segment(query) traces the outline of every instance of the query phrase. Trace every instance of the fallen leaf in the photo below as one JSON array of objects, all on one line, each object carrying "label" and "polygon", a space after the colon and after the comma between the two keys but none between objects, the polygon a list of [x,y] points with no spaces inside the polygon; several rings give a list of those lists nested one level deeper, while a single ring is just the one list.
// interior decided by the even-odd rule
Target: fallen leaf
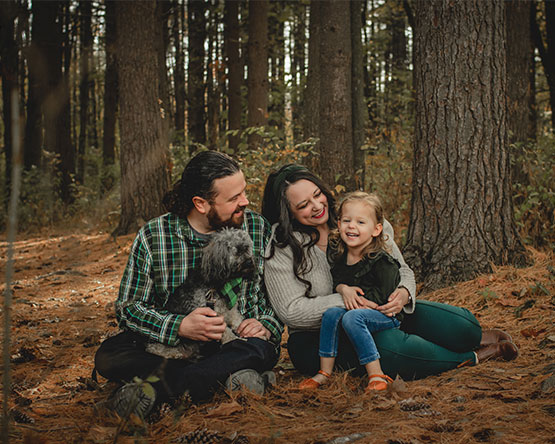
[{"label": "fallen leaf", "polygon": [[521,305],[520,301],[515,298],[499,298],[494,301],[503,306],[516,307],[520,305]]},{"label": "fallen leaf", "polygon": [[388,410],[393,408],[397,403],[394,399],[389,399],[381,398],[380,400],[374,403],[372,403],[371,408],[377,410]]},{"label": "fallen leaf", "polygon": [[546,329],[542,329],[538,330],[531,327],[521,330],[521,334],[525,337],[530,337],[534,338],[543,333],[547,330]]},{"label": "fallen leaf", "polygon": [[226,403],[221,404],[217,407],[208,412],[206,416],[210,417],[225,416],[231,415],[231,414],[242,411],[242,408],[240,404],[234,400],[232,402]]}]

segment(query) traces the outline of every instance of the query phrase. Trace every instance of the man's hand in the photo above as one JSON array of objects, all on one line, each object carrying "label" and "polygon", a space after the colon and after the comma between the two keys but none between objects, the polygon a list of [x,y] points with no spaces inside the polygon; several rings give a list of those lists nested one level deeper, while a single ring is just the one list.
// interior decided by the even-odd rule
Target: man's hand
[{"label": "man's hand", "polygon": [[270,339],[271,335],[270,331],[263,326],[256,318],[244,319],[237,329],[237,334],[241,337],[246,338],[251,337],[255,337],[263,339],[268,340]]},{"label": "man's hand", "polygon": [[408,303],[409,297],[409,293],[407,289],[403,287],[399,287],[390,295],[388,299],[388,303],[381,306],[377,307],[377,310],[386,315],[391,317],[396,314],[400,313],[404,306]]},{"label": "man's hand", "polygon": [[183,319],[179,327],[178,335],[185,338],[198,341],[203,341],[220,340],[226,327],[223,316],[219,316],[215,311],[208,307],[201,307],[194,310]]}]

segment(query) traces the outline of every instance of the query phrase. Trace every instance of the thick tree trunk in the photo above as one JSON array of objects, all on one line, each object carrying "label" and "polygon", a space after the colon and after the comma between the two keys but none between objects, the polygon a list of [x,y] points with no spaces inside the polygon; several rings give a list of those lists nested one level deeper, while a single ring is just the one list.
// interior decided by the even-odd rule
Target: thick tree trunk
[{"label": "thick tree trunk", "polygon": [[[225,3],[224,23],[225,55],[227,61],[228,75],[228,88],[227,92],[228,102],[228,130],[233,131],[240,131],[241,127],[241,117],[242,113],[241,86],[243,82],[243,69],[240,57],[240,31],[238,18],[239,8],[239,3],[235,0],[226,0]],[[229,148],[233,153],[237,152],[240,139],[240,134],[230,134],[228,139],[229,143]]]},{"label": "thick tree trunk", "polygon": [[[268,69],[268,20],[269,0],[249,1],[249,15],[248,58],[248,127],[262,127],[267,125],[268,119],[268,98],[269,92]],[[254,150],[258,148],[262,140],[260,136],[252,133],[248,138],[249,149]]]},{"label": "thick tree trunk", "polygon": [[121,148],[121,219],[115,234],[121,234],[134,231],[145,221],[159,215],[163,212],[161,201],[169,185],[166,154],[167,150],[167,141],[163,129],[158,100],[159,69],[157,35],[156,4],[154,0],[137,2],[116,2],[118,82],[120,90],[120,111],[119,115]]},{"label": "thick tree trunk", "polygon": [[523,26],[523,18],[531,17],[532,3],[526,0],[517,0],[505,3],[507,53],[506,57],[507,69],[507,123],[510,147],[514,161],[512,170],[513,180],[526,185],[529,181],[528,174],[523,167],[522,163],[525,143],[536,139],[535,115],[534,110],[530,108],[531,98],[534,92],[530,74],[533,70],[534,60],[534,45],[531,33],[531,26]]},{"label": "thick tree trunk", "polygon": [[[68,6],[61,2],[48,2],[41,6],[38,14],[45,14],[45,34],[40,48],[45,56],[46,68],[46,84],[45,95],[42,110],[44,115],[45,141],[46,149],[55,153],[59,156],[59,170],[61,178],[60,194],[64,203],[70,203],[72,199],[72,177],[75,172],[75,150],[71,143],[70,97],[69,93],[68,72],[63,71],[64,62],[69,66],[70,53],[68,33],[64,33],[64,15]],[[43,2],[37,2],[38,6]]]},{"label": "thick tree trunk", "polygon": [[405,257],[427,289],[441,287],[456,281],[472,279],[476,274],[490,271],[490,264],[517,263],[524,260],[523,249],[514,221],[507,137],[505,91],[505,54],[503,2],[474,0],[461,2],[419,0],[415,10],[415,69],[416,115],[411,212]]},{"label": "thick tree trunk", "polygon": [[[116,37],[115,0],[106,0],[106,15],[105,20],[106,26],[105,45],[106,63],[104,87],[104,105],[103,136],[103,166],[107,167],[115,163],[115,134],[116,116],[118,100],[117,66],[116,61]],[[113,187],[113,178],[105,172],[104,186],[107,191]]]},{"label": "thick tree trunk", "polygon": [[346,7],[344,2],[337,1],[321,2],[320,67],[320,104],[319,108],[320,120],[319,130],[320,144],[320,172],[323,180],[331,185],[340,184],[349,189],[354,189],[354,172],[352,131],[351,44],[350,19],[350,8]]},{"label": "thick tree trunk", "polygon": [[[206,144],[206,124],[204,66],[204,59],[205,55],[204,46],[206,38],[206,27],[205,10],[206,4],[204,0],[188,0],[188,22],[189,44],[188,51],[189,55],[188,66],[188,92],[187,96],[188,104],[188,126],[189,142]],[[191,145],[191,150],[194,151],[194,145]]]},{"label": "thick tree trunk", "polygon": [[361,16],[363,1],[359,0],[354,0],[350,3],[351,9],[351,28],[352,62],[352,109],[353,157],[355,176],[355,187],[358,189],[364,189],[365,185],[365,172],[366,168],[365,163],[365,152],[362,148],[364,144],[365,136],[365,131],[368,120],[368,114],[364,96],[364,83],[363,60],[362,37],[362,23]]},{"label": "thick tree trunk", "polygon": [[182,41],[183,37],[184,7],[184,3],[176,0],[173,0],[173,7],[174,16],[173,23],[173,40],[175,47],[175,72],[174,77],[175,99],[175,115],[174,119],[175,125],[175,130],[182,136],[185,126],[185,82],[184,57]]}]

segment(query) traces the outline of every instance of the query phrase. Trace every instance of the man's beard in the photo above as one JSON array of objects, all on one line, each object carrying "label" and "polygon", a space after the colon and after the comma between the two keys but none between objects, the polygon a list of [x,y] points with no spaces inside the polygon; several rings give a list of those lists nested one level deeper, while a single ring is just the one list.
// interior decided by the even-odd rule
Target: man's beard
[{"label": "man's beard", "polygon": [[[246,207],[238,207],[234,213],[232,214],[230,218],[226,220],[222,220],[213,207],[211,207],[207,215],[208,222],[211,228],[215,231],[225,227],[232,228],[239,228],[242,226],[244,219],[244,212]],[[243,213],[238,220],[233,220],[235,214],[242,211]]]}]

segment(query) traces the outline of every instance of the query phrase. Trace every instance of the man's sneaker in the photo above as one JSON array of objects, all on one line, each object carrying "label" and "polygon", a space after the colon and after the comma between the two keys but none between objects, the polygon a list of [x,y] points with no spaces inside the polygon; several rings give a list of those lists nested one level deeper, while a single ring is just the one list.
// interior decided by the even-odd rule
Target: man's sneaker
[{"label": "man's sneaker", "polygon": [[117,390],[112,398],[112,409],[122,418],[127,418],[132,414],[136,414],[140,419],[145,419],[152,409],[155,404],[156,392],[150,383],[138,380],[140,381],[125,384]]},{"label": "man's sneaker", "polygon": [[246,389],[259,395],[263,395],[266,387],[270,385],[274,385],[276,380],[274,372],[265,372],[261,375],[256,371],[252,369],[243,369],[231,374],[228,378],[225,385],[228,390],[232,391],[239,390],[244,387]]},{"label": "man's sneaker", "polygon": [[269,370],[262,373],[261,375],[263,379],[266,390],[267,389],[276,385],[277,381],[275,373],[273,371]]}]

